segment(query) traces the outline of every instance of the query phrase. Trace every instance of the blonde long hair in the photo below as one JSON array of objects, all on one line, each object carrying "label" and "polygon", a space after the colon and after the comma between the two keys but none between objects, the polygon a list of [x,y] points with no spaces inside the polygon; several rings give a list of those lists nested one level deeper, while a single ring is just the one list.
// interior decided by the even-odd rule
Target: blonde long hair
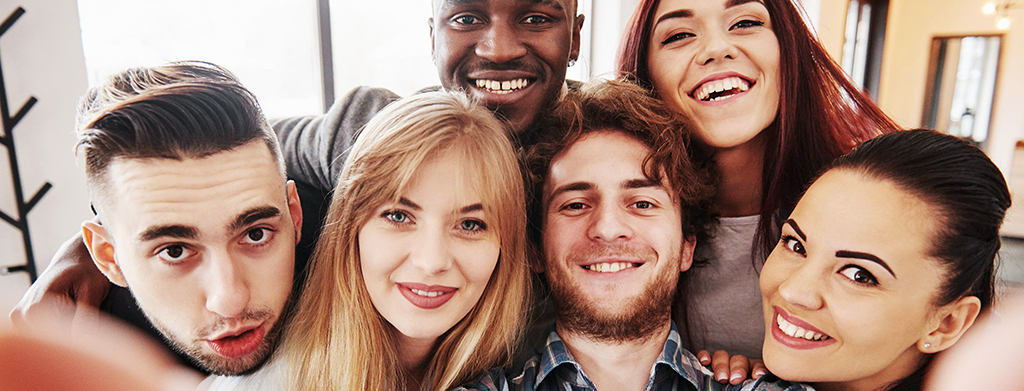
[{"label": "blonde long hair", "polygon": [[402,390],[406,376],[398,360],[396,330],[372,305],[362,274],[358,245],[358,232],[380,205],[397,201],[419,166],[428,159],[441,153],[461,157],[466,180],[473,180],[489,220],[494,222],[500,242],[500,258],[480,299],[467,316],[440,337],[422,382],[424,389],[445,390],[467,382],[494,366],[507,366],[519,340],[530,298],[525,253],[525,212],[522,179],[514,151],[502,125],[491,113],[465,96],[446,92],[422,93],[393,103],[372,119],[353,146],[333,197],[326,223],[310,264],[306,285],[282,346],[289,362],[289,389]]}]

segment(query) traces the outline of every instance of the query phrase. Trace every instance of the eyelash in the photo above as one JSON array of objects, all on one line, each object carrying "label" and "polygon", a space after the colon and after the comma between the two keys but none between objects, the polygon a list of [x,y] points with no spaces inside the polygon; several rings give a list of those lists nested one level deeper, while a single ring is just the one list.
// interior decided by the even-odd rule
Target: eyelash
[{"label": "eyelash", "polygon": [[[765,24],[763,21],[749,19],[745,19],[733,24],[730,28],[730,30],[737,28],[746,28],[759,27]],[[743,24],[743,26],[740,25]]]},{"label": "eyelash", "polygon": [[[850,264],[842,267],[838,272],[855,284],[867,286],[875,286],[879,285],[877,278],[871,273],[865,269],[861,267],[856,265]],[[856,276],[861,273],[867,274],[861,277],[870,280],[866,282],[862,281],[857,281]],[[856,269],[860,272],[854,272],[854,276],[848,276],[845,272],[851,269]]]},{"label": "eyelash", "polygon": [[[790,251],[802,255],[806,255],[806,250],[800,240],[795,237],[791,235],[783,235],[780,240],[780,245],[786,247]],[[792,247],[790,247],[790,243],[796,244]],[[799,250],[795,249],[799,246]]]}]

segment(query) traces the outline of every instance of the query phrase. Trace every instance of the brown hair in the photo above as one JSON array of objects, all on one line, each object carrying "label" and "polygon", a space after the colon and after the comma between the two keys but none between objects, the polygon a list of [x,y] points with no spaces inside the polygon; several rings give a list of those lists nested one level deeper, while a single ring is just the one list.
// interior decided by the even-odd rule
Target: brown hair
[{"label": "brown hair", "polygon": [[284,168],[277,139],[264,117],[256,99],[228,70],[214,64],[202,62],[175,62],[163,66],[131,68],[110,77],[103,83],[90,89],[79,102],[76,130],[77,138],[76,150],[85,154],[87,181],[97,207],[102,211],[107,168],[113,159],[159,158],[179,160],[186,158],[199,158],[230,150],[255,140],[262,140],[268,147],[284,178]]},{"label": "brown hair", "polygon": [[[594,131],[607,130],[621,132],[641,142],[651,150],[644,162],[643,172],[646,178],[659,183],[666,179],[680,206],[684,235],[697,237],[698,241],[707,240],[709,227],[713,220],[710,211],[715,179],[708,149],[690,142],[692,125],[680,115],[649,94],[642,88],[623,80],[586,82],[578,91],[570,92],[541,124],[538,132],[540,139],[527,149],[525,156],[526,181],[529,187],[528,198],[529,231],[532,246],[541,246],[541,228],[538,223],[543,221],[543,189],[552,160],[585,135]],[[533,260],[542,255],[543,251],[536,247],[531,249]]]}]

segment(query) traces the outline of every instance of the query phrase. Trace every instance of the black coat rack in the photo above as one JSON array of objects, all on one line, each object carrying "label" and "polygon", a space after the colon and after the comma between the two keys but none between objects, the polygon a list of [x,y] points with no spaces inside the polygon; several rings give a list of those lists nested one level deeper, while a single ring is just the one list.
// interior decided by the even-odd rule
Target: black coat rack
[{"label": "black coat rack", "polygon": [[[2,62],[0,62],[0,121],[2,121],[3,132],[0,136],[0,145],[6,146],[17,207],[17,214],[14,218],[0,210],[0,219],[12,225],[22,233],[26,258],[26,263],[22,265],[0,267],[0,275],[5,275],[17,272],[27,272],[32,282],[36,280],[37,276],[27,216],[28,214],[52,186],[48,181],[26,202],[21,184],[20,173],[14,140],[14,128],[38,100],[34,97],[30,97],[15,114],[11,115],[3,73]],[[4,35],[8,30],[25,12],[24,8],[18,7],[0,25],[0,38]]]}]

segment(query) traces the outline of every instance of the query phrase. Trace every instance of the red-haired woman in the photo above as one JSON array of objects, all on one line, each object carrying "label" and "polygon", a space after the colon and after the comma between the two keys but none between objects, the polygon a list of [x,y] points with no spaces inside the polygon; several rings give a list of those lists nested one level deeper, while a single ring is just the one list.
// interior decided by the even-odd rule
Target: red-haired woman
[{"label": "red-haired woman", "polygon": [[712,147],[721,178],[714,206],[722,221],[711,241],[697,247],[706,264],[692,270],[687,280],[688,300],[682,300],[676,315],[677,322],[687,325],[694,349],[719,350],[760,358],[763,333],[760,314],[757,273],[778,237],[779,225],[813,176],[825,165],[867,139],[899,127],[850,81],[813,35],[792,0],[640,0],[620,49],[618,68],[697,123],[697,139]]}]

